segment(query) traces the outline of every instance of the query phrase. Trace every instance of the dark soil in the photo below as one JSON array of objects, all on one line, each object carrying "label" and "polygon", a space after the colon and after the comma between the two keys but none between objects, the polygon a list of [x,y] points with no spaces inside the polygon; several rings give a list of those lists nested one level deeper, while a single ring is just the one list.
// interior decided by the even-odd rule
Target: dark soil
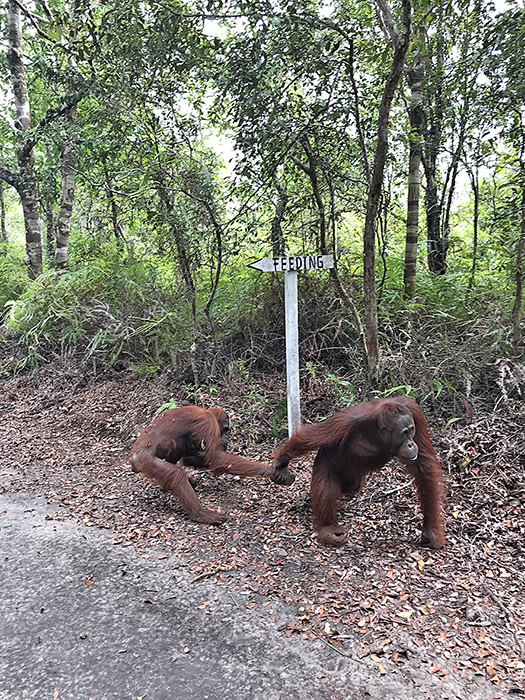
[{"label": "dark soil", "polygon": [[[142,548],[157,544],[181,559],[196,581],[213,576],[238,590],[244,589],[296,605],[297,615],[281,626],[282,634],[321,639],[337,653],[363,660],[374,674],[387,675],[393,669],[417,664],[441,683],[452,678],[494,686],[494,697],[525,697],[525,554],[523,545],[525,489],[525,406],[520,398],[501,401],[494,413],[438,431],[429,417],[431,433],[448,479],[447,549],[436,553],[418,547],[421,519],[411,484],[395,462],[371,477],[361,496],[340,506],[341,521],[349,530],[349,543],[336,552],[316,544],[307,497],[312,456],[293,462],[297,480],[290,489],[264,481],[194,472],[197,495],[204,506],[229,513],[230,519],[220,528],[189,522],[171,496],[131,472],[128,457],[134,437],[169,399],[189,404],[189,395],[166,379],[146,380],[127,374],[88,384],[75,369],[47,368],[34,377],[10,378],[1,382],[0,408],[2,412],[0,491],[30,491],[62,505],[56,519],[72,518],[87,525],[112,529],[115,540]],[[246,398],[246,388],[230,385],[212,394],[199,393],[193,401],[205,406],[217,404],[229,412],[233,429],[231,449],[251,458],[269,462],[278,440],[257,444],[255,440],[272,435],[272,425],[261,404]]]}]

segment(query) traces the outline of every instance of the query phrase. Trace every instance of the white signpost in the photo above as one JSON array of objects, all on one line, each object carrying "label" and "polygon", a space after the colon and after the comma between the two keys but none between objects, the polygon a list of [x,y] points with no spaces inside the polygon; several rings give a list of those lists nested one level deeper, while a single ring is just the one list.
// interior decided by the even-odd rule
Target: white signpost
[{"label": "white signpost", "polygon": [[318,270],[333,268],[333,255],[302,255],[295,256],[265,257],[248,264],[249,267],[266,272],[285,272],[285,325],[287,376],[287,397],[288,431],[290,436],[301,423],[300,406],[299,361],[298,350],[298,308],[297,285],[297,271]]}]

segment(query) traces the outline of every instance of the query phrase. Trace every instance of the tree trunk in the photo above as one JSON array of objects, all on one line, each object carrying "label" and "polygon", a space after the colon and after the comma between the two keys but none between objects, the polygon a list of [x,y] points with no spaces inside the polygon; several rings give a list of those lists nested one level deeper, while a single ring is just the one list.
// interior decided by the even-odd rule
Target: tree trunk
[{"label": "tree trunk", "polygon": [[15,128],[19,131],[18,142],[18,158],[19,174],[17,191],[20,195],[24,218],[26,242],[26,253],[25,260],[28,266],[28,274],[30,279],[34,279],[42,273],[42,254],[40,209],[34,169],[34,155],[33,148],[28,148],[23,134],[31,127],[30,110],[22,42],[22,30],[20,8],[16,0],[9,0],[7,7],[7,13],[9,37],[8,61],[15,104]]},{"label": "tree trunk", "polygon": [[6,216],[5,198],[4,196],[5,186],[3,180],[0,180],[0,241],[7,241]]},{"label": "tree trunk", "polygon": [[[35,180],[33,176],[21,187],[20,192],[25,227],[26,241],[26,254],[24,261],[28,266],[28,275],[31,280],[36,279],[43,272],[42,253],[42,230],[38,194]],[[21,175],[24,178],[23,168]],[[27,177],[28,173],[25,169],[25,174]]]},{"label": "tree trunk", "polygon": [[[404,275],[404,289],[406,297],[411,298],[415,292],[418,241],[419,225],[419,209],[420,195],[422,143],[424,124],[424,113],[422,107],[423,93],[422,88],[425,72],[425,57],[424,50],[418,49],[414,56],[412,68],[408,72],[408,81],[411,91],[411,101],[409,107],[410,130],[409,143],[409,163],[406,241]],[[426,27],[419,27],[419,40],[424,44],[426,37]]]},{"label": "tree trunk", "polygon": [[54,261],[56,244],[55,235],[55,223],[53,207],[54,206],[50,203],[45,204],[46,232],[46,246],[47,262],[49,266],[52,266]]},{"label": "tree trunk", "polygon": [[384,89],[378,116],[377,141],[370,186],[367,203],[363,241],[364,255],[364,267],[363,280],[365,311],[365,325],[367,338],[368,358],[368,368],[370,376],[377,375],[380,357],[378,334],[377,302],[375,272],[375,235],[377,218],[384,175],[384,171],[388,148],[388,134],[390,110],[394,94],[402,74],[403,66],[410,39],[411,15],[411,0],[402,0],[403,12],[403,32],[396,42],[393,62]]},{"label": "tree trunk", "polygon": [[218,286],[222,269],[222,262],[223,252],[222,241],[224,237],[223,228],[215,213],[215,208],[213,202],[203,200],[199,200],[207,210],[216,235],[216,267],[208,297],[203,310],[207,318],[211,328],[213,328],[212,320],[210,314],[210,309],[214,299]]},{"label": "tree trunk", "polygon": [[[423,160],[426,182],[425,202],[427,229],[427,258],[429,270],[438,275],[446,274],[446,263],[447,241],[442,235],[441,226],[442,205],[439,198],[437,177],[438,169],[438,156],[441,148],[443,115],[442,80],[436,80],[437,85],[434,96],[435,104],[433,111],[426,119],[428,127],[424,130],[425,144],[425,154]],[[437,42],[437,54],[438,72],[443,73],[443,37],[439,34]]]},{"label": "tree trunk", "polygon": [[443,221],[441,229],[442,234],[443,264],[444,272],[446,269],[446,254],[448,249],[450,236],[450,217],[461,156],[467,131],[468,98],[468,93],[465,99],[465,112],[461,117],[459,129],[458,142],[452,156],[450,164],[447,170],[443,191],[442,203],[446,198],[443,214],[443,203],[441,207],[441,213],[443,216]]},{"label": "tree trunk", "polygon": [[472,260],[471,273],[467,289],[468,293],[472,290],[474,283],[477,261],[478,235],[479,213],[479,193],[478,172],[477,165],[475,174],[470,167],[467,167],[468,174],[470,179],[474,197],[473,228],[473,241]]},{"label": "tree trunk", "polygon": [[361,121],[359,103],[359,98],[357,86],[355,79],[354,64],[354,44],[353,39],[349,39],[349,58],[347,62],[347,68],[349,75],[352,88],[352,94],[354,99],[353,108],[353,114],[361,152],[363,160],[363,164],[364,172],[367,184],[369,185],[371,176],[369,160]]},{"label": "tree trunk", "polygon": [[513,347],[515,352],[519,352],[519,347],[521,343],[521,319],[522,315],[521,310],[523,298],[524,265],[525,257],[525,184],[522,189],[521,210],[521,229],[517,247],[516,260],[516,288],[515,301],[512,312],[513,328]]},{"label": "tree trunk", "polygon": [[[75,188],[76,158],[76,137],[72,130],[66,138],[64,144],[61,161],[61,180],[60,205],[56,225],[55,270],[64,269],[68,267],[68,252]],[[73,108],[68,115],[68,122],[71,123],[74,119],[76,108]]]},{"label": "tree trunk", "polygon": [[312,186],[312,190],[318,211],[319,215],[319,249],[322,255],[327,255],[326,230],[326,216],[324,203],[319,183],[317,169],[317,161],[307,137],[305,137],[301,142],[306,154],[308,161],[308,167],[303,169],[308,174]]},{"label": "tree trunk", "polygon": [[104,161],[104,169],[106,192],[110,205],[111,216],[114,235],[119,245],[121,245],[124,238],[118,219],[118,209],[113,188],[112,180],[109,174],[106,163]]},{"label": "tree trunk", "polygon": [[446,252],[444,240],[441,236],[441,205],[439,199],[436,179],[437,157],[437,152],[431,150],[423,160],[424,164],[427,188],[426,186],[425,200],[427,229],[427,257],[429,269],[432,272],[439,275],[445,274],[446,270]]}]

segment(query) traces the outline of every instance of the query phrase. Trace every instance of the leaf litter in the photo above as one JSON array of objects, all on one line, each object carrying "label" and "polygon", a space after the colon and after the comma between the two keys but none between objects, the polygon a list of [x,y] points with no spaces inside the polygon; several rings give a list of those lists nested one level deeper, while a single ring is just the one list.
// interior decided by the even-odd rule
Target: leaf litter
[{"label": "leaf litter", "polygon": [[[155,546],[177,557],[190,573],[194,585],[210,577],[229,591],[247,595],[246,617],[262,604],[270,617],[272,601],[294,604],[297,615],[279,627],[284,635],[320,640],[337,654],[355,659],[380,675],[412,666],[442,682],[451,677],[493,684],[495,697],[525,697],[525,552],[523,542],[525,527],[525,407],[520,403],[439,434],[430,430],[447,478],[447,547],[439,553],[418,547],[421,517],[410,482],[394,461],[370,477],[360,496],[340,504],[340,522],[348,528],[349,542],[337,551],[319,546],[312,530],[308,494],[312,456],[293,462],[297,478],[292,488],[280,487],[263,480],[213,475],[190,469],[199,500],[207,507],[229,513],[230,519],[219,528],[190,522],[170,495],[132,473],[128,461],[133,439],[167,400],[189,403],[187,393],[162,381],[141,380],[131,376],[84,385],[74,369],[54,373],[48,368],[35,376],[4,379],[0,400],[4,418],[0,441],[5,471],[0,471],[0,490],[30,490],[57,504],[56,519],[72,518],[87,525],[112,529],[115,545],[133,545],[140,550]],[[228,412],[234,429],[230,449],[250,458],[269,462],[280,441],[273,439],[261,407],[241,402],[235,391],[224,386],[219,395],[200,391],[195,402],[206,406],[218,403]],[[264,432],[267,441],[254,443]]]}]

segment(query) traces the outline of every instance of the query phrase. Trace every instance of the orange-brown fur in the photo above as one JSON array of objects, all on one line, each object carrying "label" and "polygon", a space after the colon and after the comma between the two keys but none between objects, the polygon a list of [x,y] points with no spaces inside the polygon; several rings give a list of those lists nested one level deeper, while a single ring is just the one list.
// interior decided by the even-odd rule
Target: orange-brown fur
[{"label": "orange-brown fur", "polygon": [[[275,455],[273,479],[277,483],[285,480],[289,461],[310,451],[317,451],[313,467],[311,483],[311,495],[313,522],[319,541],[332,546],[341,546],[346,540],[344,529],[337,523],[337,503],[342,494],[356,495],[369,472],[378,470],[396,455],[413,478],[423,515],[422,543],[438,550],[446,544],[443,511],[445,491],[442,469],[430,438],[423,413],[416,401],[407,397],[393,397],[384,399],[376,399],[349,407],[321,423],[301,426]],[[392,437],[400,420],[408,423],[407,415],[411,417],[415,431],[413,439],[417,446],[417,458],[408,461],[400,452],[402,446],[392,447]]]},{"label": "orange-brown fur", "polygon": [[143,474],[156,482],[163,488],[171,491],[189,517],[198,522],[217,524],[225,522],[227,515],[203,508],[200,504],[183,467],[179,462],[187,459],[190,465],[195,464],[209,469],[214,474],[229,473],[234,475],[270,477],[272,472],[269,466],[263,463],[257,463],[225,451],[226,440],[225,435],[229,422],[226,412],[218,408],[205,409],[197,406],[186,406],[168,410],[160,415],[140,433],[133,446],[131,455],[132,469]]}]

